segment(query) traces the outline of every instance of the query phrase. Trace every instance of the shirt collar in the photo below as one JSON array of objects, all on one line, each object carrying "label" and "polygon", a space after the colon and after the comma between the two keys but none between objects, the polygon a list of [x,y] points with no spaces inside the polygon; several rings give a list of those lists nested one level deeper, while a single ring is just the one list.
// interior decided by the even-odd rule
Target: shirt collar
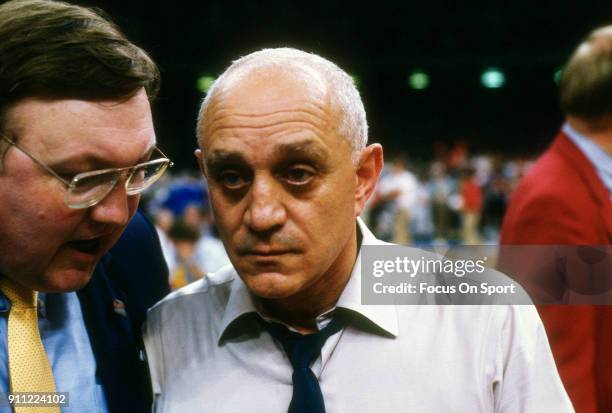
[{"label": "shirt collar", "polygon": [[230,326],[236,321],[247,314],[258,313],[258,309],[254,298],[250,293],[246,286],[236,272],[231,283],[229,296],[227,305],[225,307],[218,339],[219,344],[222,341],[223,337]]},{"label": "shirt collar", "polygon": [[[398,321],[395,306],[375,305],[362,305],[361,300],[361,247],[360,249],[349,280],[338,300],[336,308],[344,308],[360,315],[388,334],[395,337],[398,335]],[[223,316],[217,343],[222,342],[229,327],[244,316],[251,314],[258,314],[265,319],[269,318],[261,313],[261,309],[256,297],[253,296],[237,274],[236,275],[231,286],[229,298]],[[384,243],[373,235],[360,218],[357,218],[358,229],[362,236],[362,245],[379,245]],[[332,309],[316,318],[324,324]]]},{"label": "shirt collar", "polygon": [[563,131],[569,138],[583,153],[595,168],[597,173],[612,196],[612,155],[609,155],[604,151],[595,143],[587,137],[579,133],[566,122],[563,127]]},{"label": "shirt collar", "polygon": [[[366,305],[362,304],[361,288],[361,263],[362,249],[361,247],[354,265],[351,277],[338,300],[337,307],[349,309],[359,314],[389,334],[395,337],[399,335],[398,322],[398,317],[396,307],[392,305]],[[357,221],[359,229],[362,235],[362,245],[382,245],[386,243],[377,239],[359,217]]]}]

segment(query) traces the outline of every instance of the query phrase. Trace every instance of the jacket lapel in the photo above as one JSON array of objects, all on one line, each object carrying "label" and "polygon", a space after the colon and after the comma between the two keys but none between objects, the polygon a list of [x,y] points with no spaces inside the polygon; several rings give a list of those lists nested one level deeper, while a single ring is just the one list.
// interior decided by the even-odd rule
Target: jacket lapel
[{"label": "jacket lapel", "polygon": [[78,292],[84,319],[97,364],[97,378],[103,386],[109,410],[113,412],[131,412],[150,411],[150,403],[151,397],[148,382],[148,373],[144,358],[144,353],[135,334],[127,313],[127,302],[125,296],[112,282],[108,274],[108,269],[112,258],[110,254],[106,254],[97,266],[88,285]]}]

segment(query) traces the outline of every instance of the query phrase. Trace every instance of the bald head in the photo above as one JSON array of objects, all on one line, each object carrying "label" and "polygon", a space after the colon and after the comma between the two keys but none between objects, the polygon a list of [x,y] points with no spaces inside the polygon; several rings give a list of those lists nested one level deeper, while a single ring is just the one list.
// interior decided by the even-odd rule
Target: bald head
[{"label": "bald head", "polygon": [[562,109],[566,115],[591,122],[600,123],[612,117],[612,26],[606,26],[593,31],[578,47],[573,54],[564,69],[560,84],[560,100]]},{"label": "bald head", "polygon": [[249,113],[266,103],[268,109],[277,103],[280,108],[286,103],[280,90],[289,91],[294,105],[300,105],[299,95],[303,95],[302,103],[306,111],[313,106],[313,102],[319,102],[321,107],[316,109],[326,110],[331,123],[330,127],[341,137],[347,140],[353,153],[353,161],[357,160],[359,153],[367,144],[367,123],[363,104],[351,77],[331,62],[316,55],[289,48],[265,49],[248,55],[234,62],[216,81],[210,89],[201,106],[197,131],[200,147],[204,148],[209,128],[215,117],[223,116],[222,106],[228,102],[244,98],[247,94],[243,91],[250,90],[248,104],[253,107],[245,108]]}]

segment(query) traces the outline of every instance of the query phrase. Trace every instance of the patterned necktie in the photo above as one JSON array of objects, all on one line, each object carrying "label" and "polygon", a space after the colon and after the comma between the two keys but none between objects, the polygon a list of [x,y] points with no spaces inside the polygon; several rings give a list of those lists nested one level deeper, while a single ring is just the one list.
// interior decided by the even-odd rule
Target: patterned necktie
[{"label": "patterned necktie", "polygon": [[[48,392],[52,393],[56,391],[52,370],[39,333],[37,310],[37,292],[25,288],[2,276],[0,280],[0,289],[11,303],[11,307],[8,319],[8,362],[10,381],[10,389],[12,393],[22,392],[31,393]],[[15,413],[57,413],[61,412],[59,407],[14,407]]]},{"label": "patterned necktie", "polygon": [[322,330],[310,335],[304,335],[290,331],[282,324],[264,322],[263,324],[269,332],[283,347],[294,370],[292,375],[293,389],[292,399],[288,411],[290,413],[325,413],[325,404],[318,380],[310,368],[310,366],[318,356],[324,343],[330,336],[339,331],[347,324],[347,320],[337,314],[329,324]]}]

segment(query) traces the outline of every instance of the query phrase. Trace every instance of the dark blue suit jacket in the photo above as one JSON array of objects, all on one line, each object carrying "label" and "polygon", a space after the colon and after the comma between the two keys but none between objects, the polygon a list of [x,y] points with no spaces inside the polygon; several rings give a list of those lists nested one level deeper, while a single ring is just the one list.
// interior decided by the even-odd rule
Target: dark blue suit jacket
[{"label": "dark blue suit jacket", "polygon": [[154,226],[139,212],[133,218],[118,242],[99,262],[88,285],[78,292],[84,318],[97,364],[97,377],[103,386],[110,412],[115,413],[125,412],[134,413],[151,411],[152,399],[150,381],[141,334],[141,328],[147,309],[169,293],[168,271]]}]

